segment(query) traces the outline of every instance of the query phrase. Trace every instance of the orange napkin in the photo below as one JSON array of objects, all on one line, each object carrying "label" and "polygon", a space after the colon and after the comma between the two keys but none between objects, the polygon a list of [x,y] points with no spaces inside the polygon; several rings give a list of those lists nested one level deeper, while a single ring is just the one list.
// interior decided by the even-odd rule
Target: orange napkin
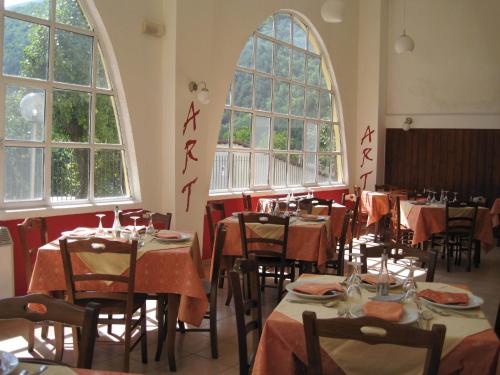
[{"label": "orange napkin", "polygon": [[[365,274],[360,276],[362,281],[371,285],[376,285],[378,280],[378,275],[370,274]],[[390,275],[389,276],[389,283],[392,284],[396,284],[396,279],[394,276]]]},{"label": "orange napkin", "polygon": [[467,293],[463,293],[441,292],[429,289],[426,289],[418,293],[418,296],[436,303],[442,304],[459,305],[467,305],[469,301],[469,297]]},{"label": "orange napkin", "polygon": [[171,231],[167,232],[159,231],[156,235],[156,237],[164,239],[180,239],[181,237],[181,233],[179,232],[175,232]]},{"label": "orange napkin", "polygon": [[324,295],[331,291],[343,292],[345,290],[337,283],[316,283],[312,282],[310,283],[306,283],[296,286],[293,290],[297,292],[306,294],[315,295]]},{"label": "orange napkin", "polygon": [[369,301],[363,305],[363,311],[365,316],[374,317],[382,319],[389,321],[400,321],[404,311],[403,305],[399,303],[395,302],[373,301]]},{"label": "orange napkin", "polygon": [[318,217],[318,215],[310,214],[300,214],[300,217],[308,219],[317,219]]}]

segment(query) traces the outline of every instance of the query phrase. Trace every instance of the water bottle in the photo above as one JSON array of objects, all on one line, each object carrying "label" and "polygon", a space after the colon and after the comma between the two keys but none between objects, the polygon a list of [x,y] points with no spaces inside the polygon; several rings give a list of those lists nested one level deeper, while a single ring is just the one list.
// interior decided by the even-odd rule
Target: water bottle
[{"label": "water bottle", "polygon": [[389,274],[387,266],[388,256],[386,252],[385,251],[382,255],[381,260],[381,266],[378,277],[376,287],[376,295],[379,296],[387,296],[389,293]]},{"label": "water bottle", "polygon": [[114,219],[112,227],[112,232],[114,237],[119,237],[120,235],[121,227],[122,229],[119,217],[120,211],[118,207],[119,206],[115,206],[114,215]]}]

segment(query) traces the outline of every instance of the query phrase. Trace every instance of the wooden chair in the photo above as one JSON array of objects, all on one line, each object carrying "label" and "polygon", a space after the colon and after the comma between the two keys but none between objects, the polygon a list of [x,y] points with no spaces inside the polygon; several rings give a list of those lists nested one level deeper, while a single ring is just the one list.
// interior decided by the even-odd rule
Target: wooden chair
[{"label": "wooden chair", "polygon": [[[472,265],[472,248],[474,244],[474,233],[478,208],[477,202],[472,203],[466,202],[447,203],[445,207],[445,227],[444,248],[448,273],[451,268],[451,257],[454,253],[456,265],[460,265],[462,252],[467,252],[467,257],[468,261],[467,270],[470,273]],[[451,211],[455,208],[460,208],[460,215],[451,215]],[[479,253],[480,249],[477,245],[475,251]],[[470,216],[464,213],[470,210]]]},{"label": "wooden chair", "polygon": [[387,243],[371,247],[367,247],[365,243],[360,245],[361,261],[361,273],[368,273],[367,264],[367,258],[380,258],[384,251],[387,253],[388,257],[392,259],[396,262],[410,256],[418,258],[419,262],[416,266],[426,270],[426,282],[433,282],[434,280],[435,270],[437,262],[437,253],[431,250],[427,251],[424,251],[418,248],[411,247],[405,244],[397,243]]},{"label": "wooden chair", "polygon": [[331,214],[332,206],[333,202],[334,201],[325,199],[317,198],[304,198],[299,201],[299,206],[300,210],[305,210],[309,214],[311,214],[314,207],[319,205],[320,206],[327,206],[328,211],[328,216],[332,215]]},{"label": "wooden chair", "polygon": [[[73,304],[41,294],[31,294],[25,296],[1,299],[0,302],[0,319],[23,319],[33,322],[51,321],[70,326],[79,327],[78,342],[75,346],[79,348],[76,367],[88,369],[92,367],[93,354],[96,337],[97,321],[99,312],[99,305],[91,302],[84,307],[77,306]],[[60,361],[53,361],[45,360],[44,362],[55,364],[64,364]],[[29,304],[36,304],[41,309],[30,308]],[[23,361],[31,362],[32,359],[19,358]]]},{"label": "wooden chair", "polygon": [[393,200],[394,203],[391,206],[391,236],[393,241],[397,243],[402,243],[410,245],[413,239],[414,231],[401,224],[401,209],[400,196],[395,196]]},{"label": "wooden chair", "polygon": [[499,337],[500,339],[500,301],[498,307],[497,312],[495,326],[495,332],[498,338]]},{"label": "wooden chair", "polygon": [[163,229],[170,230],[171,226],[172,213],[169,212],[165,214],[163,214],[141,209],[141,210],[125,212],[125,213],[120,212],[120,221],[122,225],[132,225],[134,221],[130,218],[138,215],[137,225],[141,225],[148,226],[151,219],[153,225],[157,229]]},{"label": "wooden chair", "polygon": [[[215,238],[215,233],[216,225],[218,221],[223,219],[226,217],[224,205],[223,203],[212,202],[208,202],[206,206],[206,210],[208,225],[210,240],[210,245],[212,249],[214,248]],[[214,213],[218,213],[218,217],[214,217]]]},{"label": "wooden chair", "polygon": [[[343,276],[344,274],[345,247],[346,246],[348,229],[351,225],[353,213],[351,209],[347,209],[344,216],[340,237],[337,240],[337,244],[336,249],[337,259],[328,261],[326,265],[328,269],[329,268],[334,268],[337,272],[337,276]],[[352,249],[352,236],[350,240],[349,250],[351,253]]]},{"label": "wooden chair", "polygon": [[[181,333],[190,332],[210,332],[211,354],[213,359],[218,359],[217,324],[217,294],[221,259],[227,230],[223,224],[219,224],[217,227],[217,233],[215,243],[214,253],[211,272],[211,281],[203,280],[204,287],[209,303],[209,311],[205,314],[204,319],[209,319],[209,328],[186,328],[183,322],[179,322],[179,330]],[[163,342],[166,337],[166,330],[165,328],[162,340]],[[157,352],[157,360],[159,360],[159,355],[161,352],[161,346],[159,353]]]},{"label": "wooden chair", "polygon": [[[283,286],[286,276],[293,280],[294,276],[294,271],[287,275],[285,273],[285,268],[290,267],[294,270],[294,261],[286,259],[287,251],[288,234],[289,224],[289,217],[283,218],[263,213],[250,213],[244,214],[240,213],[238,216],[240,229],[241,241],[244,257],[247,258],[252,253],[256,255],[256,260],[259,266],[262,267],[261,278],[261,288],[268,287],[275,288],[277,285],[266,285],[265,280],[266,276],[278,277],[278,286],[277,284],[278,293],[277,300],[280,301],[283,291]],[[281,235],[282,232],[282,237],[278,238],[269,238],[257,236],[249,236],[247,232],[248,229],[247,224],[253,224],[267,226],[274,226]],[[279,272],[272,274],[266,272],[268,268],[275,269]],[[273,244],[276,251],[269,249]],[[257,248],[253,245],[257,243]]]},{"label": "wooden chair", "polygon": [[242,193],[243,205],[245,211],[253,211],[252,208],[251,195],[249,194]]},{"label": "wooden chair", "polygon": [[[361,341],[371,345],[388,344],[427,349],[426,359],[424,365],[424,375],[437,375],[446,331],[446,325],[434,324],[431,331],[424,330],[405,325],[395,324],[378,318],[366,317],[354,319],[337,318],[329,319],[317,319],[315,313],[310,311],[303,311],[303,320],[308,360],[307,367],[309,375],[323,375],[321,356],[320,337],[326,337],[340,339]],[[362,328],[373,327],[384,330],[386,334],[365,333]],[[378,368],[376,372],[383,373],[383,369]]]},{"label": "wooden chair", "polygon": [[[343,193],[342,195],[341,204],[351,209],[352,210],[351,225],[351,248],[352,246],[352,239],[355,237],[359,239],[360,227],[362,223],[360,222],[361,204],[361,197],[353,193],[349,194]],[[366,223],[367,216],[365,217],[365,225]]]},{"label": "wooden chair", "polygon": [[[27,218],[21,223],[17,225],[18,234],[23,254],[24,267],[25,271],[26,285],[29,286],[33,271],[34,265],[34,260],[36,259],[39,247],[45,245],[48,241],[46,218],[40,217]],[[30,322],[28,337],[28,351],[33,353],[34,347],[34,334],[36,325],[41,325],[42,329],[41,336],[43,339],[47,339],[49,325],[46,321]],[[55,361],[61,361],[63,356],[64,343],[64,339],[61,326],[54,326],[55,338],[56,344]],[[51,292],[51,296],[64,300],[64,292]]]},{"label": "wooden chair", "polygon": [[[259,341],[262,333],[262,318],[261,299],[258,270],[258,265],[255,259],[255,255],[251,254],[248,259],[244,259],[238,258],[229,274],[230,280],[230,285],[233,291],[238,339],[239,359],[239,371],[240,375],[247,375],[250,373]],[[247,335],[252,333],[252,352],[248,352]],[[248,287],[244,290],[242,287],[241,279],[246,280]],[[247,312],[251,319],[247,322],[245,318]]]},{"label": "wooden chair", "polygon": [[375,186],[374,188],[376,192],[389,192],[391,190],[390,185],[384,184],[375,184]]},{"label": "wooden chair", "polygon": [[[147,363],[146,309],[146,295],[134,294],[137,251],[137,239],[130,244],[101,238],[95,238],[69,242],[65,237],[59,241],[65,274],[67,295],[69,302],[79,305],[85,305],[90,302],[96,302],[100,304],[100,313],[107,314],[107,318],[98,319],[98,324],[118,324],[125,325],[124,342],[124,353],[123,370],[128,372],[130,352],[140,341],[141,345],[142,362]],[[121,275],[106,273],[100,273],[92,271],[81,273],[75,272],[74,261],[80,253],[94,253],[96,257],[105,254],[121,255],[129,258],[128,271]],[[82,290],[82,287],[75,284],[86,281],[99,282],[112,282],[116,285],[123,285],[125,292],[119,292],[103,291],[95,287]],[[139,334],[136,340],[132,343],[132,334],[139,328]],[[140,310],[140,318],[133,318],[133,315]],[[124,318],[109,318],[118,314]]]}]

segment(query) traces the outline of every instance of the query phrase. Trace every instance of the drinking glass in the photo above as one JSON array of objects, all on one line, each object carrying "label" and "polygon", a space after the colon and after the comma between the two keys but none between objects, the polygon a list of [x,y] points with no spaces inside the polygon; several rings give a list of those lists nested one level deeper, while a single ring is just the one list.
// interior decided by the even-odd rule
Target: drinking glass
[{"label": "drinking glass", "polygon": [[105,231],[102,224],[102,218],[106,216],[105,214],[95,214],[97,215],[95,216],[99,218],[99,222],[98,226],[96,230],[96,236],[103,236],[105,233]]},{"label": "drinking glass", "polygon": [[446,204],[448,201],[448,195],[449,191],[444,191],[444,195],[443,202],[441,203]]},{"label": "drinking glass", "polygon": [[153,233],[154,235],[155,229],[153,223],[153,214],[149,213],[147,215],[148,219],[149,217],[149,222],[147,227],[146,230],[146,234],[152,235]]},{"label": "drinking glass", "polygon": [[[361,279],[359,275],[359,267],[361,266],[361,262],[354,260],[348,263],[353,269],[352,273],[347,281],[347,288],[346,292],[347,300],[347,318],[353,318],[357,316],[359,312],[360,304],[362,297],[361,283]],[[352,257],[357,259],[357,256]]]},{"label": "drinking glass", "polygon": [[435,203],[437,202],[436,197],[436,191],[432,191],[432,196],[431,203]]},{"label": "drinking glass", "polygon": [[458,200],[458,192],[453,192],[454,196],[452,203],[453,202],[457,202]]},{"label": "drinking glass", "polygon": [[432,191],[431,189],[427,189],[427,202],[430,203],[431,203],[432,199]]},{"label": "drinking glass", "polygon": [[138,216],[131,216],[130,219],[132,219],[134,222],[133,228],[131,236],[132,239],[136,239],[140,236],[138,236],[137,225],[137,219],[141,218]]},{"label": "drinking glass", "polygon": [[420,258],[416,257],[409,256],[404,258],[409,261],[409,273],[403,284],[403,289],[405,293],[405,299],[413,290],[413,288],[416,292],[416,283],[414,277],[414,273],[415,269],[414,265],[416,261]]}]

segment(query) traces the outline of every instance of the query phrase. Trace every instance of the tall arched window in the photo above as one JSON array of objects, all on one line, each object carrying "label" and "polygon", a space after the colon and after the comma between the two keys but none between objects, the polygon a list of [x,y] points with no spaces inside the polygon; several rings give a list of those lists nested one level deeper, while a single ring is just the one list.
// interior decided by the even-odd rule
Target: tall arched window
[{"label": "tall arched window", "polygon": [[342,124],[339,119],[337,98],[334,88],[330,66],[311,28],[298,15],[287,12],[279,12],[267,18],[249,38],[240,55],[227,99],[220,129],[213,167],[210,192],[218,192],[236,190],[263,190],[273,187],[287,187],[343,184],[343,145],[341,141]]},{"label": "tall arched window", "polygon": [[0,206],[38,206],[61,203],[89,202],[122,199],[130,196],[126,164],[126,147],[122,139],[115,92],[94,27],[77,0],[0,0],[1,26],[2,75],[0,81],[0,175]]}]

